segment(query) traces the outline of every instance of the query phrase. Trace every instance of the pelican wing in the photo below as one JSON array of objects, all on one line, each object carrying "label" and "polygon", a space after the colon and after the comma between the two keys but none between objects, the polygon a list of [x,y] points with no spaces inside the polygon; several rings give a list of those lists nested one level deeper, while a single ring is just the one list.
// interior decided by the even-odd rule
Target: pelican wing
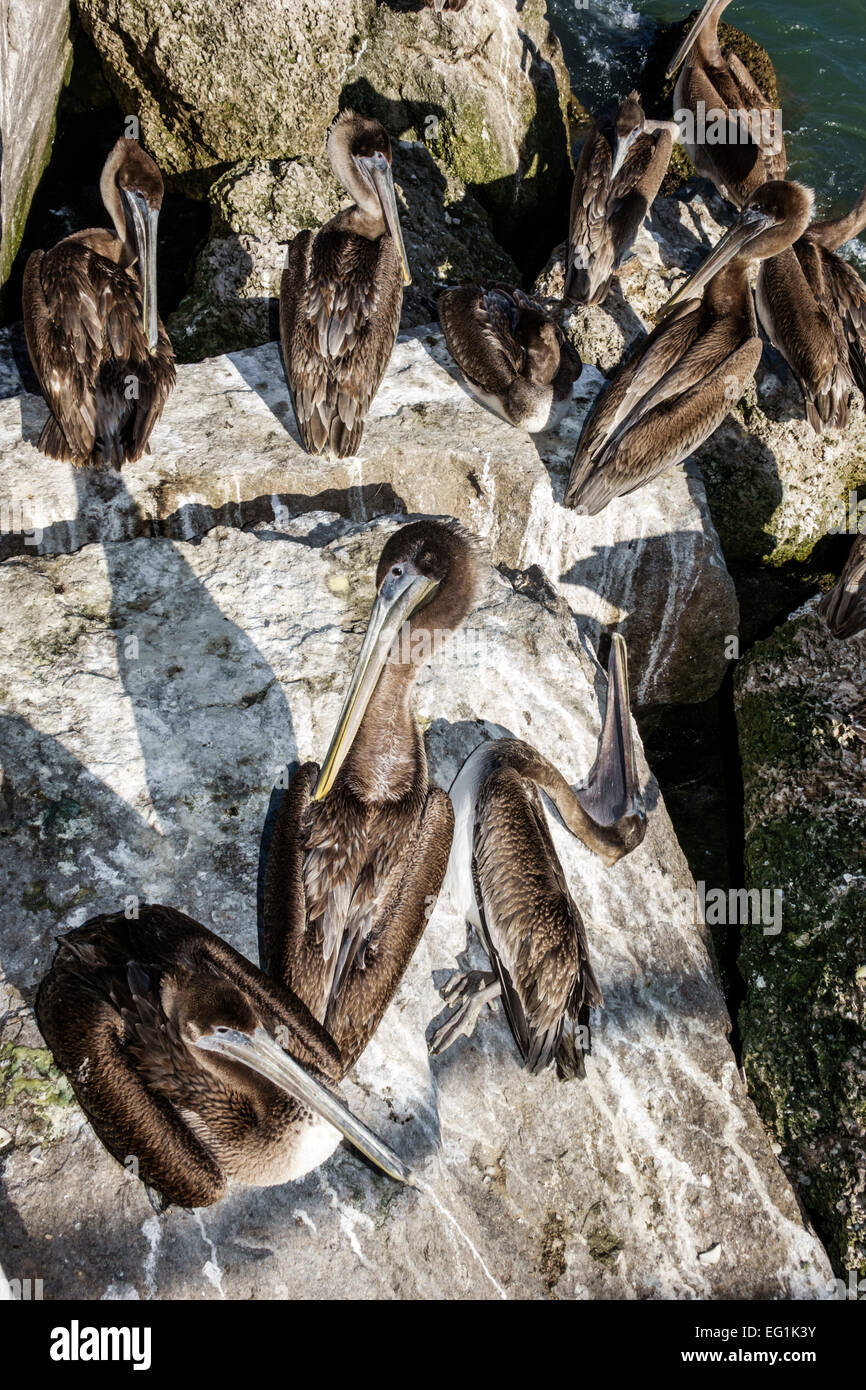
[{"label": "pelican wing", "polygon": [[328,224],[315,238],[310,231],[301,232],[290,245],[281,284],[281,340],[294,411],[305,449],[314,454],[329,449],[340,458],[353,454],[359,446],[367,413],[385,372],[397,336],[402,302],[402,278],[399,259],[392,237],[385,235],[374,241]]},{"label": "pelican wing", "polygon": [[569,890],[550,835],[540,796],[533,784],[507,765],[494,771],[484,784],[476,810],[473,857],[476,891],[489,952],[502,987],[503,1003],[511,1030],[529,1070],[540,1071],[560,1052],[567,1016],[587,1023],[589,1006],[602,1006],[602,996],[591,967],[583,922]]},{"label": "pelican wing", "polygon": [[498,289],[484,290],[474,286],[464,286],[443,293],[439,299],[438,310],[449,351],[466,378],[485,391],[495,394],[506,392],[523,367],[523,351],[515,336],[518,319],[518,307],[511,293]]},{"label": "pelican wing", "polygon": [[866,536],[858,535],[854,541],[842,574],[834,587],[821,601],[819,610],[836,638],[847,639],[866,630]]},{"label": "pelican wing", "polygon": [[575,455],[565,501],[595,515],[614,498],[640,487],[693,452],[713,432],[730,411],[756,369],[762,351],[759,337],[742,338],[741,330],[717,320],[704,332],[705,318],[702,307],[693,308],[686,304],[673,322],[660,325],[631,364],[612,384],[589,419]]},{"label": "pelican wing", "polygon": [[565,294],[578,303],[596,303],[604,297],[614,269],[614,247],[608,220],[612,165],[611,149],[603,131],[595,124],[584,142],[575,173],[571,199]]},{"label": "pelican wing", "polygon": [[101,927],[113,919],[98,919],[61,940],[52,967],[40,986],[36,1007],[40,1027],[54,1057],[67,1076],[79,1102],[107,1150],[147,1184],[156,1188],[167,1202],[188,1207],[207,1205],[221,1198],[226,1184],[221,1169],[172,1104],[143,1078],[136,1058],[129,1049],[124,1011],[130,999],[125,960],[119,968],[104,958]]},{"label": "pelican wing", "polygon": [[685,106],[694,113],[702,101],[707,112],[723,110],[733,113],[738,126],[740,138],[713,145],[706,143],[696,147],[700,173],[705,173],[736,202],[741,204],[749,194],[769,177],[765,170],[762,151],[752,138],[746,122],[736,114],[743,109],[743,97],[729,69],[713,69],[712,78],[700,67],[692,65],[685,76]]},{"label": "pelican wing", "polygon": [[419,941],[437,901],[447,867],[453,835],[454,815],[449,796],[439,788],[429,789],[416,830],[410,840],[399,843],[399,859],[383,893],[379,895],[377,907],[361,949],[350,955],[338,986],[329,1002],[325,1025],[338,1046],[346,1068],[354,1062],[376,1030]]},{"label": "pelican wing", "polygon": [[666,175],[673,146],[672,130],[663,129],[653,133],[640,136],[631,151],[613,187],[613,204],[611,210],[611,225],[614,248],[614,266],[619,267],[625,259]]},{"label": "pelican wing", "polygon": [[824,425],[841,428],[847,424],[851,396],[856,387],[866,392],[866,288],[856,272],[807,233],[793,247],[760,265],[757,299],[760,318],[771,340],[788,362],[803,391],[807,415],[814,429],[820,433]]},{"label": "pelican wing", "polygon": [[68,238],[46,253],[35,251],[27,261],[23,289],[24,322],[30,356],[53,417],[43,431],[40,446],[48,454],[80,465],[132,461],[143,455],[150,435],[176,378],[170,343],[160,323],[157,351],[151,355],[143,327],[140,289],[136,278],[77,238]]}]

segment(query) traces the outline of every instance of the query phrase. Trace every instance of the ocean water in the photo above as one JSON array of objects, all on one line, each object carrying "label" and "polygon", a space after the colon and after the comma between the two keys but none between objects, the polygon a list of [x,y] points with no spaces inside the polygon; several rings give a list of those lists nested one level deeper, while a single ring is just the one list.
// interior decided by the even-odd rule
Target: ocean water
[{"label": "ocean water", "polygon": [[[773,59],[779,79],[789,160],[789,176],[814,187],[821,215],[842,213],[853,203],[866,183],[866,0],[745,0],[729,5],[723,18],[761,43]],[[576,95],[590,111],[598,110],[633,86],[652,40],[654,22],[683,19],[704,0],[589,0],[585,8],[574,0],[548,0],[548,13],[562,43]]]}]

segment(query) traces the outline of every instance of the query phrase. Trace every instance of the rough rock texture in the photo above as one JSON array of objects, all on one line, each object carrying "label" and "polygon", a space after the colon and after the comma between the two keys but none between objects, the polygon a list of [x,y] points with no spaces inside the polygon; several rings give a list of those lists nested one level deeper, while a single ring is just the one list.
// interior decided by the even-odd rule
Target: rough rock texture
[{"label": "rough rock texture", "polygon": [[20,242],[33,194],[49,158],[54,135],[56,106],[62,85],[68,74],[71,57],[69,38],[69,0],[0,0],[0,152],[0,288],[5,283]]},{"label": "rough rock texture", "polygon": [[[324,156],[315,161],[253,160],[232,167],[214,183],[207,198],[213,210],[210,236],[197,258],[192,286],[167,325],[179,359],[194,362],[217,353],[265,343],[275,337],[280,279],[286,256],[285,244],[304,228],[318,228],[348,202]],[[514,282],[519,274],[510,258],[493,239],[487,214],[422,143],[393,142],[393,167],[413,284],[404,291],[402,321],[404,327],[428,322],[436,316],[436,292],[447,284],[480,276]]]},{"label": "rough rock texture", "polygon": [[0,403],[0,446],[5,458],[5,486],[0,495],[0,554],[77,549],[86,542],[159,530],[189,540],[220,522],[242,526],[326,507],[360,520],[397,510],[456,515],[486,539],[496,562],[517,569],[537,565],[558,586],[592,638],[602,626],[619,625],[629,643],[634,698],[642,705],[705,699],[715,692],[726,670],[725,638],[737,631],[738,609],[698,477],[678,470],[631,498],[619,499],[598,518],[578,517],[560,505],[581,419],[602,382],[600,374],[588,368],[576,384],[575,409],[558,434],[531,439],[476,403],[462,387],[438,329],[429,327],[401,337],[376,400],[359,457],[345,461],[313,459],[300,448],[277,345],[180,368],[177,385],[151,440],[152,454],[117,475],[79,473],[46,459],[33,448],[46,413],[42,399],[24,394]]},{"label": "rough rock texture", "polygon": [[811,604],[749,653],[736,677],[736,698],[745,795],[747,885],[784,892],[782,932],[768,937],[758,928],[744,928],[739,962],[749,990],[740,1017],[744,1063],[750,1088],[761,1114],[782,1147],[782,1161],[823,1236],[843,1281],[853,1268],[866,1277],[866,855],[863,832],[866,797],[866,723],[862,704],[866,681],[866,642],[835,640]]},{"label": "rough rock texture", "polygon": [[544,0],[474,0],[464,12],[439,19],[428,9],[407,13],[377,0],[330,0],[326,16],[315,0],[261,0],[253,6],[214,0],[204,7],[197,0],[80,0],[78,10],[99,52],[121,107],[140,114],[144,141],[164,169],[191,188],[207,182],[221,166],[251,159],[307,158],[323,148],[327,128],[340,105],[353,105],[381,119],[394,137],[429,138],[434,152],[519,240],[534,211],[566,200],[570,173],[565,116],[569,85],[559,43],[548,28]]},{"label": "rough rock texture", "polygon": [[[712,515],[728,564],[781,566],[790,560],[806,561],[819,541],[838,520],[840,503],[846,503],[849,491],[866,485],[866,415],[858,399],[846,430],[817,435],[806,420],[802,394],[782,357],[767,345],[756,378],[727,420],[692,456],[705,482]],[[659,198],[637,240],[633,257],[624,267],[603,306],[565,308],[561,322],[583,357],[609,374],[652,325],[658,310],[683,280],[682,270],[691,275],[723,233],[731,214],[719,196],[691,190],[676,198]],[[558,248],[537,281],[538,293],[557,296],[563,292],[564,247]]]},{"label": "rough rock texture", "polygon": [[[132,896],[172,902],[254,956],[259,843],[272,788],[283,764],[323,752],[372,597],[373,563],[393,522],[354,527],[332,514],[299,518],[291,535],[217,529],[198,544],[146,538],[85,548],[73,555],[11,559],[0,566],[4,689],[2,854],[10,885],[2,902],[2,962],[7,978],[5,1044],[17,1049],[14,1073],[34,1081],[35,1104],[19,1089],[0,1119],[10,1137],[2,1156],[7,1204],[2,1256],[7,1277],[41,1276],[46,1298],[233,1297],[355,1296],[360,1297],[833,1297],[834,1283],[824,1251],[806,1228],[740,1078],[725,1036],[729,1023],[695,914],[692,882],[654,783],[638,757],[651,816],[641,849],[608,872],[556,822],[551,830],[585,918],[607,1009],[598,1016],[587,1082],[568,1085],[522,1073],[500,1013],[483,1020],[478,1036],[431,1063],[424,1035],[443,1011],[436,987],[467,945],[464,917],[443,894],[396,998],[345,1088],[351,1105],[422,1172],[434,1195],[399,1190],[344,1149],[305,1181],[269,1191],[233,1190],[217,1208],[156,1218],[139,1183],[107,1156],[52,1074],[24,1004],[52,954],[54,934]],[[446,787],[470,749],[496,726],[531,739],[576,782],[592,763],[599,724],[597,668],[577,642],[568,610],[519,594],[493,570],[477,613],[420,681],[417,700],[435,781]]]}]

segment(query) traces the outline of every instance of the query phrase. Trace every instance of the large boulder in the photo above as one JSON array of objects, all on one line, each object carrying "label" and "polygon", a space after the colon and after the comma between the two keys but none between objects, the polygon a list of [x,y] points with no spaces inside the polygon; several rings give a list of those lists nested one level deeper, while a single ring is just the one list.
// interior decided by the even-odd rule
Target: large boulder
[{"label": "large boulder", "polygon": [[[196,544],[148,537],[88,546],[71,555],[17,557],[0,565],[4,683],[2,859],[7,885],[0,907],[0,951],[7,980],[2,1077],[15,1068],[3,1113],[4,1267],[9,1278],[41,1277],[44,1297],[310,1297],[352,1289],[354,1297],[826,1298],[836,1291],[826,1254],[806,1226],[743,1085],[727,1040],[728,1020],[695,910],[694,885],[642,754],[638,766],[650,811],[645,843],[609,872],[551,816],[553,838],[584,916],[606,1007],[597,1017],[586,1082],[566,1084],[522,1072],[500,1012],[482,1021],[478,1035],[431,1061],[425,1036],[443,1010],[437,987],[468,945],[459,907],[443,894],[382,1026],[346,1082],[348,1103],[420,1171],[431,1193],[400,1190],[345,1148],[301,1182],[269,1190],[236,1190],[207,1212],[154,1214],[142,1186],[106,1154],[52,1069],[27,1008],[60,932],[131,898],[167,901],[195,916],[254,959],[260,839],[274,783],[286,763],[323,754],[373,595],[373,564],[394,521],[355,526],[330,513],[300,517],[287,531],[215,529]],[[417,702],[435,782],[446,787],[472,747],[499,728],[532,740],[575,783],[594,760],[603,682],[560,601],[541,602],[491,570],[478,609],[419,683]]]},{"label": "large boulder", "polygon": [[566,204],[570,171],[566,121],[569,85],[559,43],[549,29],[543,0],[475,0],[462,12],[440,18],[425,8],[407,13],[374,0],[331,0],[326,15],[313,0],[261,0],[254,5],[188,0],[78,0],[82,19],[99,52],[121,108],[140,115],[143,140],[163,169],[189,191],[204,186],[226,165],[248,160],[310,159],[323,150],[328,124],[342,104],[379,116],[393,136],[428,140],[434,153],[480,198],[517,245],[532,231],[539,211]]},{"label": "large boulder", "polygon": [[[839,524],[840,507],[847,505],[849,492],[866,484],[866,414],[859,396],[846,429],[818,435],[807,421],[801,391],[781,356],[767,344],[754,381],[724,423],[692,456],[706,484],[710,508],[728,565],[740,567],[768,566],[777,569],[791,562],[808,560],[818,542]],[[633,254],[601,307],[562,306],[562,324],[582,356],[610,375],[653,325],[659,309],[723,235],[732,211],[702,183],[673,198],[657,198],[647,223],[637,238]],[[538,293],[555,297],[563,294],[565,246],[558,248],[536,282]]]},{"label": "large boulder", "polygon": [[722,560],[701,482],[694,471],[677,470],[637,494],[616,501],[598,518],[580,517],[560,505],[582,417],[602,385],[601,374],[588,367],[577,383],[573,411],[557,434],[533,439],[478,405],[461,386],[438,327],[426,326],[400,338],[373,407],[359,456],[349,460],[311,459],[300,446],[277,345],[179,368],[178,382],[151,440],[152,453],[117,475],[83,473],[46,459],[33,448],[46,413],[42,399],[21,393],[0,404],[0,445],[5,451],[10,507],[0,540],[0,554],[75,550],[89,541],[149,533],[155,528],[175,537],[192,540],[220,522],[247,527],[324,507],[360,520],[401,509],[424,513],[448,511],[485,538],[495,561],[513,570],[535,567],[564,594],[582,630],[595,640],[601,627],[619,626],[630,646],[634,699],[641,705],[697,701],[713,695],[726,671],[728,638],[737,633],[738,611],[732,583]]},{"label": "large boulder", "polygon": [[746,885],[751,889],[783,893],[781,932],[767,934],[759,927],[743,928],[739,960],[748,993],[740,1015],[744,1067],[752,1096],[781,1149],[781,1160],[826,1242],[843,1282],[851,1269],[866,1278],[866,1107],[863,1100],[866,1069],[866,856],[863,831],[866,800],[866,721],[862,702],[866,681],[866,641],[834,639],[811,603],[749,652],[736,678],[736,701],[744,784]]},{"label": "large boulder", "polygon": [[0,0],[0,183],[0,288],[6,282],[22,237],[31,200],[50,156],[54,136],[57,102],[71,63],[71,46],[69,40],[69,0],[40,0],[36,5],[27,0]]},{"label": "large boulder", "polygon": [[[265,343],[274,337],[281,272],[285,263],[286,245],[303,228],[318,228],[348,202],[323,154],[312,160],[252,160],[230,167],[208,191],[212,219],[209,237],[198,255],[191,287],[167,324],[172,342],[181,361],[196,361],[216,353]],[[393,165],[412,283],[404,292],[401,323],[406,327],[427,322],[436,315],[436,295],[446,284],[476,277],[508,281],[519,278],[515,265],[492,237],[488,215],[454,175],[421,142],[393,142]]]}]

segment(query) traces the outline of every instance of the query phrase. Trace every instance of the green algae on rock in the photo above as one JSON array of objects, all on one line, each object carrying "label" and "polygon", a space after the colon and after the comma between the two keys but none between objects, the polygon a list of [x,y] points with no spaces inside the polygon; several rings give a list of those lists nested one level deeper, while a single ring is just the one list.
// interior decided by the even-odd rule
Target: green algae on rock
[{"label": "green algae on rock", "polygon": [[330,0],[325,33],[319,8],[264,0],[247,6],[216,0],[203,7],[194,0],[80,0],[79,9],[121,108],[139,114],[144,143],[179,189],[201,197],[202,182],[241,160],[314,159],[324,147],[328,126],[339,108],[351,105],[380,119],[394,138],[426,139],[449,168],[517,236],[523,236],[537,214],[561,206],[565,218],[570,174],[567,129],[569,83],[559,43],[548,26],[544,0],[525,0],[518,10],[502,0],[476,0],[464,11],[441,19],[428,9],[405,14],[373,0]]},{"label": "green algae on rock", "polygon": [[837,641],[809,606],[748,653],[735,685],[745,798],[747,888],[784,892],[782,931],[764,936],[760,927],[744,928],[739,960],[748,991],[740,1015],[744,1065],[750,1089],[763,1119],[782,1148],[782,1159],[842,1278],[853,1268],[866,1275],[866,852],[863,834],[863,807],[866,796],[866,749],[851,717],[866,684],[866,643]]}]

